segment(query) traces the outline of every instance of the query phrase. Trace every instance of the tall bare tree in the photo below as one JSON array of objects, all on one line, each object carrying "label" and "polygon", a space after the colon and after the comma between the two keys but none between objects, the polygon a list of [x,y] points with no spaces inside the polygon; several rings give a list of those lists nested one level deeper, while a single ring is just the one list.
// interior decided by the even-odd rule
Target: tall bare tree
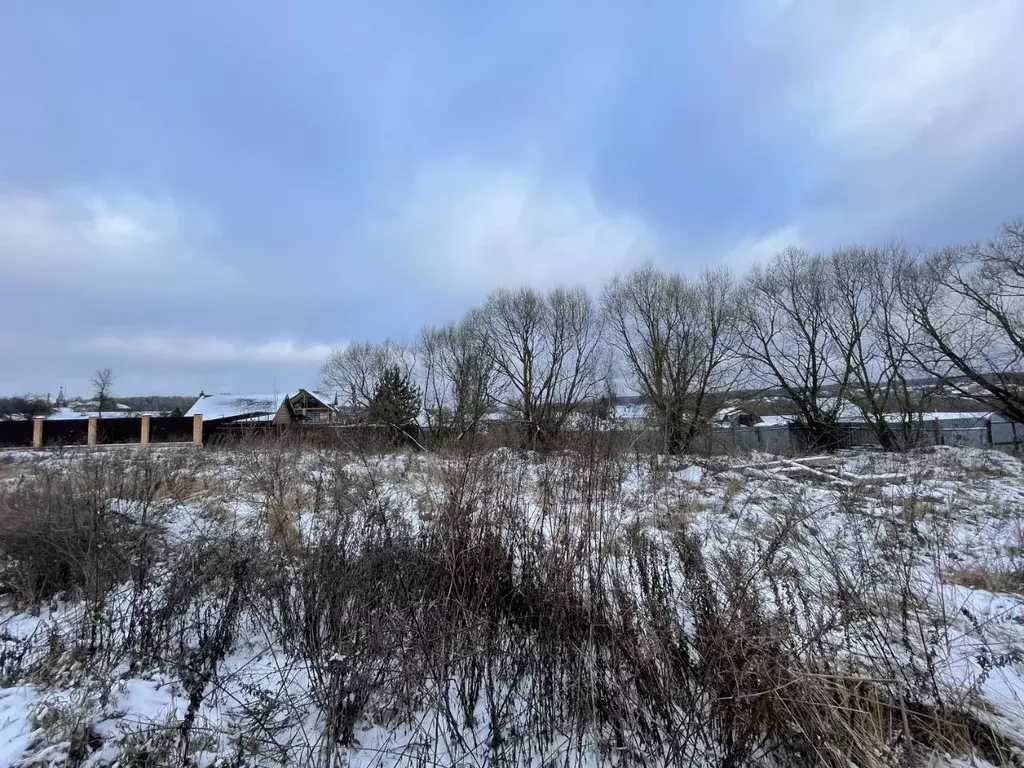
[{"label": "tall bare tree", "polygon": [[923,261],[905,284],[902,294],[906,305],[921,333],[921,341],[914,348],[916,358],[925,369],[951,390],[997,410],[1010,420],[1024,423],[1024,257],[1024,218],[1006,225],[999,237],[986,244],[942,249]]},{"label": "tall bare tree", "polygon": [[662,430],[665,451],[679,454],[689,449],[694,439],[707,425],[738,377],[736,295],[732,278],[726,270],[707,270],[694,283],[677,274],[668,274],[649,264],[623,277],[616,277],[606,288],[602,301],[609,341],[616,351],[629,382],[653,411]]},{"label": "tall bare tree", "polygon": [[417,347],[417,357],[423,388],[426,416],[431,436],[435,438],[459,440],[474,433],[493,403],[496,368],[488,350],[488,340],[479,312],[475,310],[460,322],[437,328],[425,328],[421,333]]},{"label": "tall bare tree", "polygon": [[530,439],[545,442],[557,436],[570,418],[601,391],[602,373],[600,341],[601,335],[600,319],[591,299],[583,288],[556,288],[545,295],[529,288],[497,291],[488,298],[479,316],[481,333],[496,370],[496,395],[498,402],[524,426]]},{"label": "tall bare tree", "polygon": [[359,342],[333,350],[321,368],[321,380],[324,388],[337,393],[351,406],[362,409],[368,408],[379,388],[382,376],[389,369],[397,365],[403,376],[411,376],[413,368],[413,354],[405,345],[389,340],[382,343]]},{"label": "tall bare tree", "polygon": [[935,389],[924,381],[926,375],[913,358],[911,349],[917,338],[917,330],[900,297],[900,292],[914,263],[912,255],[901,244],[891,244],[882,248],[853,247],[837,250],[828,260],[832,309],[828,314],[828,329],[835,347],[847,353],[851,380],[847,398],[858,408],[883,448],[887,450],[901,450],[913,445],[920,437],[921,415]]},{"label": "tall bare tree", "polygon": [[104,411],[112,409],[114,405],[111,398],[115,377],[110,368],[104,368],[96,371],[92,379],[92,384],[94,392],[94,396],[97,402],[98,416],[102,418]]},{"label": "tall bare tree", "polygon": [[744,355],[763,377],[766,385],[780,389],[792,403],[813,447],[828,449],[839,445],[838,421],[848,393],[852,372],[851,360],[856,333],[840,339],[829,330],[836,324],[836,307],[826,259],[792,248],[781,253],[767,266],[755,266],[745,280],[742,304]]}]

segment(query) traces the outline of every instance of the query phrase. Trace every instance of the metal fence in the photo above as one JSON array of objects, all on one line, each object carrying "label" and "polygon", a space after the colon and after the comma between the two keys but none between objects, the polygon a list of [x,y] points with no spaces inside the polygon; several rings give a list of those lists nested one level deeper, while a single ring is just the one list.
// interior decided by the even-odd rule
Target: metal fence
[{"label": "metal fence", "polygon": [[[43,445],[49,446],[66,445],[84,445],[88,442],[89,418],[76,419],[48,419],[43,422]],[[96,419],[96,444],[123,444],[140,442],[142,417]],[[154,416],[149,418],[151,442],[187,442],[193,438],[193,421],[192,417]],[[20,420],[16,421],[0,421],[0,447],[32,447],[34,421]]]},{"label": "metal fence", "polygon": [[[914,431],[913,442],[920,445],[936,445],[1013,450],[1024,446],[1024,425],[985,420],[971,420],[969,426],[955,422],[934,424],[926,423]],[[733,450],[756,450],[783,454],[807,450],[807,441],[799,428],[788,425],[717,428],[704,438],[704,448],[712,453]],[[839,427],[840,444],[844,447],[877,446],[881,443],[871,426],[860,424],[846,424]]]},{"label": "metal fence", "polygon": [[1014,449],[1024,446],[1024,424],[1001,421],[989,420],[989,436],[991,444],[997,447],[1008,446]]},{"label": "metal fence", "polygon": [[[987,417],[954,419],[937,422],[927,421],[913,425],[912,443],[922,446],[936,445],[1013,450],[1024,448],[1024,424],[1014,424],[991,419]],[[699,436],[691,447],[693,451],[710,455],[738,451],[759,451],[778,454],[799,454],[813,448],[805,431],[798,425],[781,424],[773,425],[723,427],[712,429]],[[838,426],[837,435],[840,446],[848,448],[879,446],[880,442],[873,429],[867,424],[847,423]],[[657,451],[663,449],[663,436],[657,428],[626,430],[627,441],[630,446],[644,450]]]}]

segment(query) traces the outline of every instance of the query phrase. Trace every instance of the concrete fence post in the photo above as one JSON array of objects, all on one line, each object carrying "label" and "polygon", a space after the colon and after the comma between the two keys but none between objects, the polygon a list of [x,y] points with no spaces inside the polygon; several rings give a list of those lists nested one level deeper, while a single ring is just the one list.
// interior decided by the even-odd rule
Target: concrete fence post
[{"label": "concrete fence post", "polygon": [[937,418],[934,418],[935,445],[944,445],[943,432],[940,420]]},{"label": "concrete fence post", "polygon": [[140,424],[140,444],[149,444],[151,437],[151,416],[146,415],[141,417]]},{"label": "concrete fence post", "polygon": [[45,417],[34,417],[33,424],[32,447],[38,449],[43,447],[44,437],[44,431]]},{"label": "concrete fence post", "polygon": [[193,443],[202,445],[203,440],[203,419],[202,414],[195,414],[193,417]]},{"label": "concrete fence post", "polygon": [[98,434],[98,417],[89,417],[87,425],[87,446],[94,446],[97,444]]}]

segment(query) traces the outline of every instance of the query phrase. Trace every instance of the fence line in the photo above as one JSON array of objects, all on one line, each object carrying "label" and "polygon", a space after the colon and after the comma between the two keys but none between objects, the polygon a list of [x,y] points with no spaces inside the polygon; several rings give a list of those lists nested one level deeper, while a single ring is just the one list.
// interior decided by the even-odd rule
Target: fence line
[{"label": "fence line", "polygon": [[[800,453],[813,449],[805,433],[798,424],[717,427],[698,435],[692,447],[694,453],[716,454],[737,451],[760,451],[779,454]],[[913,443],[920,446],[938,445],[1013,450],[1024,447],[1024,425],[982,419],[952,420],[946,423],[924,422],[914,425]],[[880,442],[873,429],[868,424],[844,423],[837,426],[838,445],[845,448],[866,447],[878,447]],[[632,446],[645,450],[657,450],[662,446],[663,436],[656,427],[644,429],[631,429],[623,431]]]},{"label": "fence line", "polygon": [[0,447],[30,447],[41,448],[48,445],[81,445],[183,442],[202,442],[202,417],[174,417],[142,416],[131,418],[116,418],[106,419],[95,417],[79,419],[38,419],[0,422]]},{"label": "fence line", "polygon": [[[287,431],[306,438],[330,440],[341,435],[340,425],[298,423],[285,425],[202,422],[201,417],[144,417],[137,418],[15,421],[0,422],[0,447],[42,447],[46,445],[82,445],[163,442],[205,442],[236,439],[254,433]],[[811,448],[803,431],[797,424],[716,427],[698,436],[692,452],[710,454],[753,450],[782,454],[803,452]],[[1024,447],[1024,425],[987,419],[958,419],[947,424],[923,422],[916,427],[915,443],[919,445],[941,445],[1012,450]],[[657,452],[663,448],[662,434],[654,427],[644,429],[635,427],[612,431],[627,445],[638,450]],[[839,444],[843,447],[879,446],[879,441],[869,425],[847,423],[838,426]],[[371,425],[352,425],[343,430],[349,443],[381,441],[380,429]],[[424,430],[422,438],[429,441],[429,433]],[[500,432],[493,437],[501,440]]]}]

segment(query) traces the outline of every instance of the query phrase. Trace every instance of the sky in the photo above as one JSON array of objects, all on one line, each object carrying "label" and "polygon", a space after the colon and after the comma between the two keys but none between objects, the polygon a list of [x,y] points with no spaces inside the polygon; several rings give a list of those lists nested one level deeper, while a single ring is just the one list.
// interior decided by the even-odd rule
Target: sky
[{"label": "sky", "polygon": [[164,3],[7,0],[0,35],[0,393],[88,394],[93,371],[110,367],[120,395],[279,391],[317,385],[319,367],[331,348],[354,340],[413,339],[422,326],[455,320],[496,288],[581,283],[595,290],[609,277],[648,261],[688,274],[720,262],[739,270],[790,245],[814,250],[897,239],[922,248],[986,238],[1024,211],[1024,5],[1020,0],[724,0],[718,3],[580,0],[506,0],[501,2],[297,0],[293,3],[192,0]]}]

